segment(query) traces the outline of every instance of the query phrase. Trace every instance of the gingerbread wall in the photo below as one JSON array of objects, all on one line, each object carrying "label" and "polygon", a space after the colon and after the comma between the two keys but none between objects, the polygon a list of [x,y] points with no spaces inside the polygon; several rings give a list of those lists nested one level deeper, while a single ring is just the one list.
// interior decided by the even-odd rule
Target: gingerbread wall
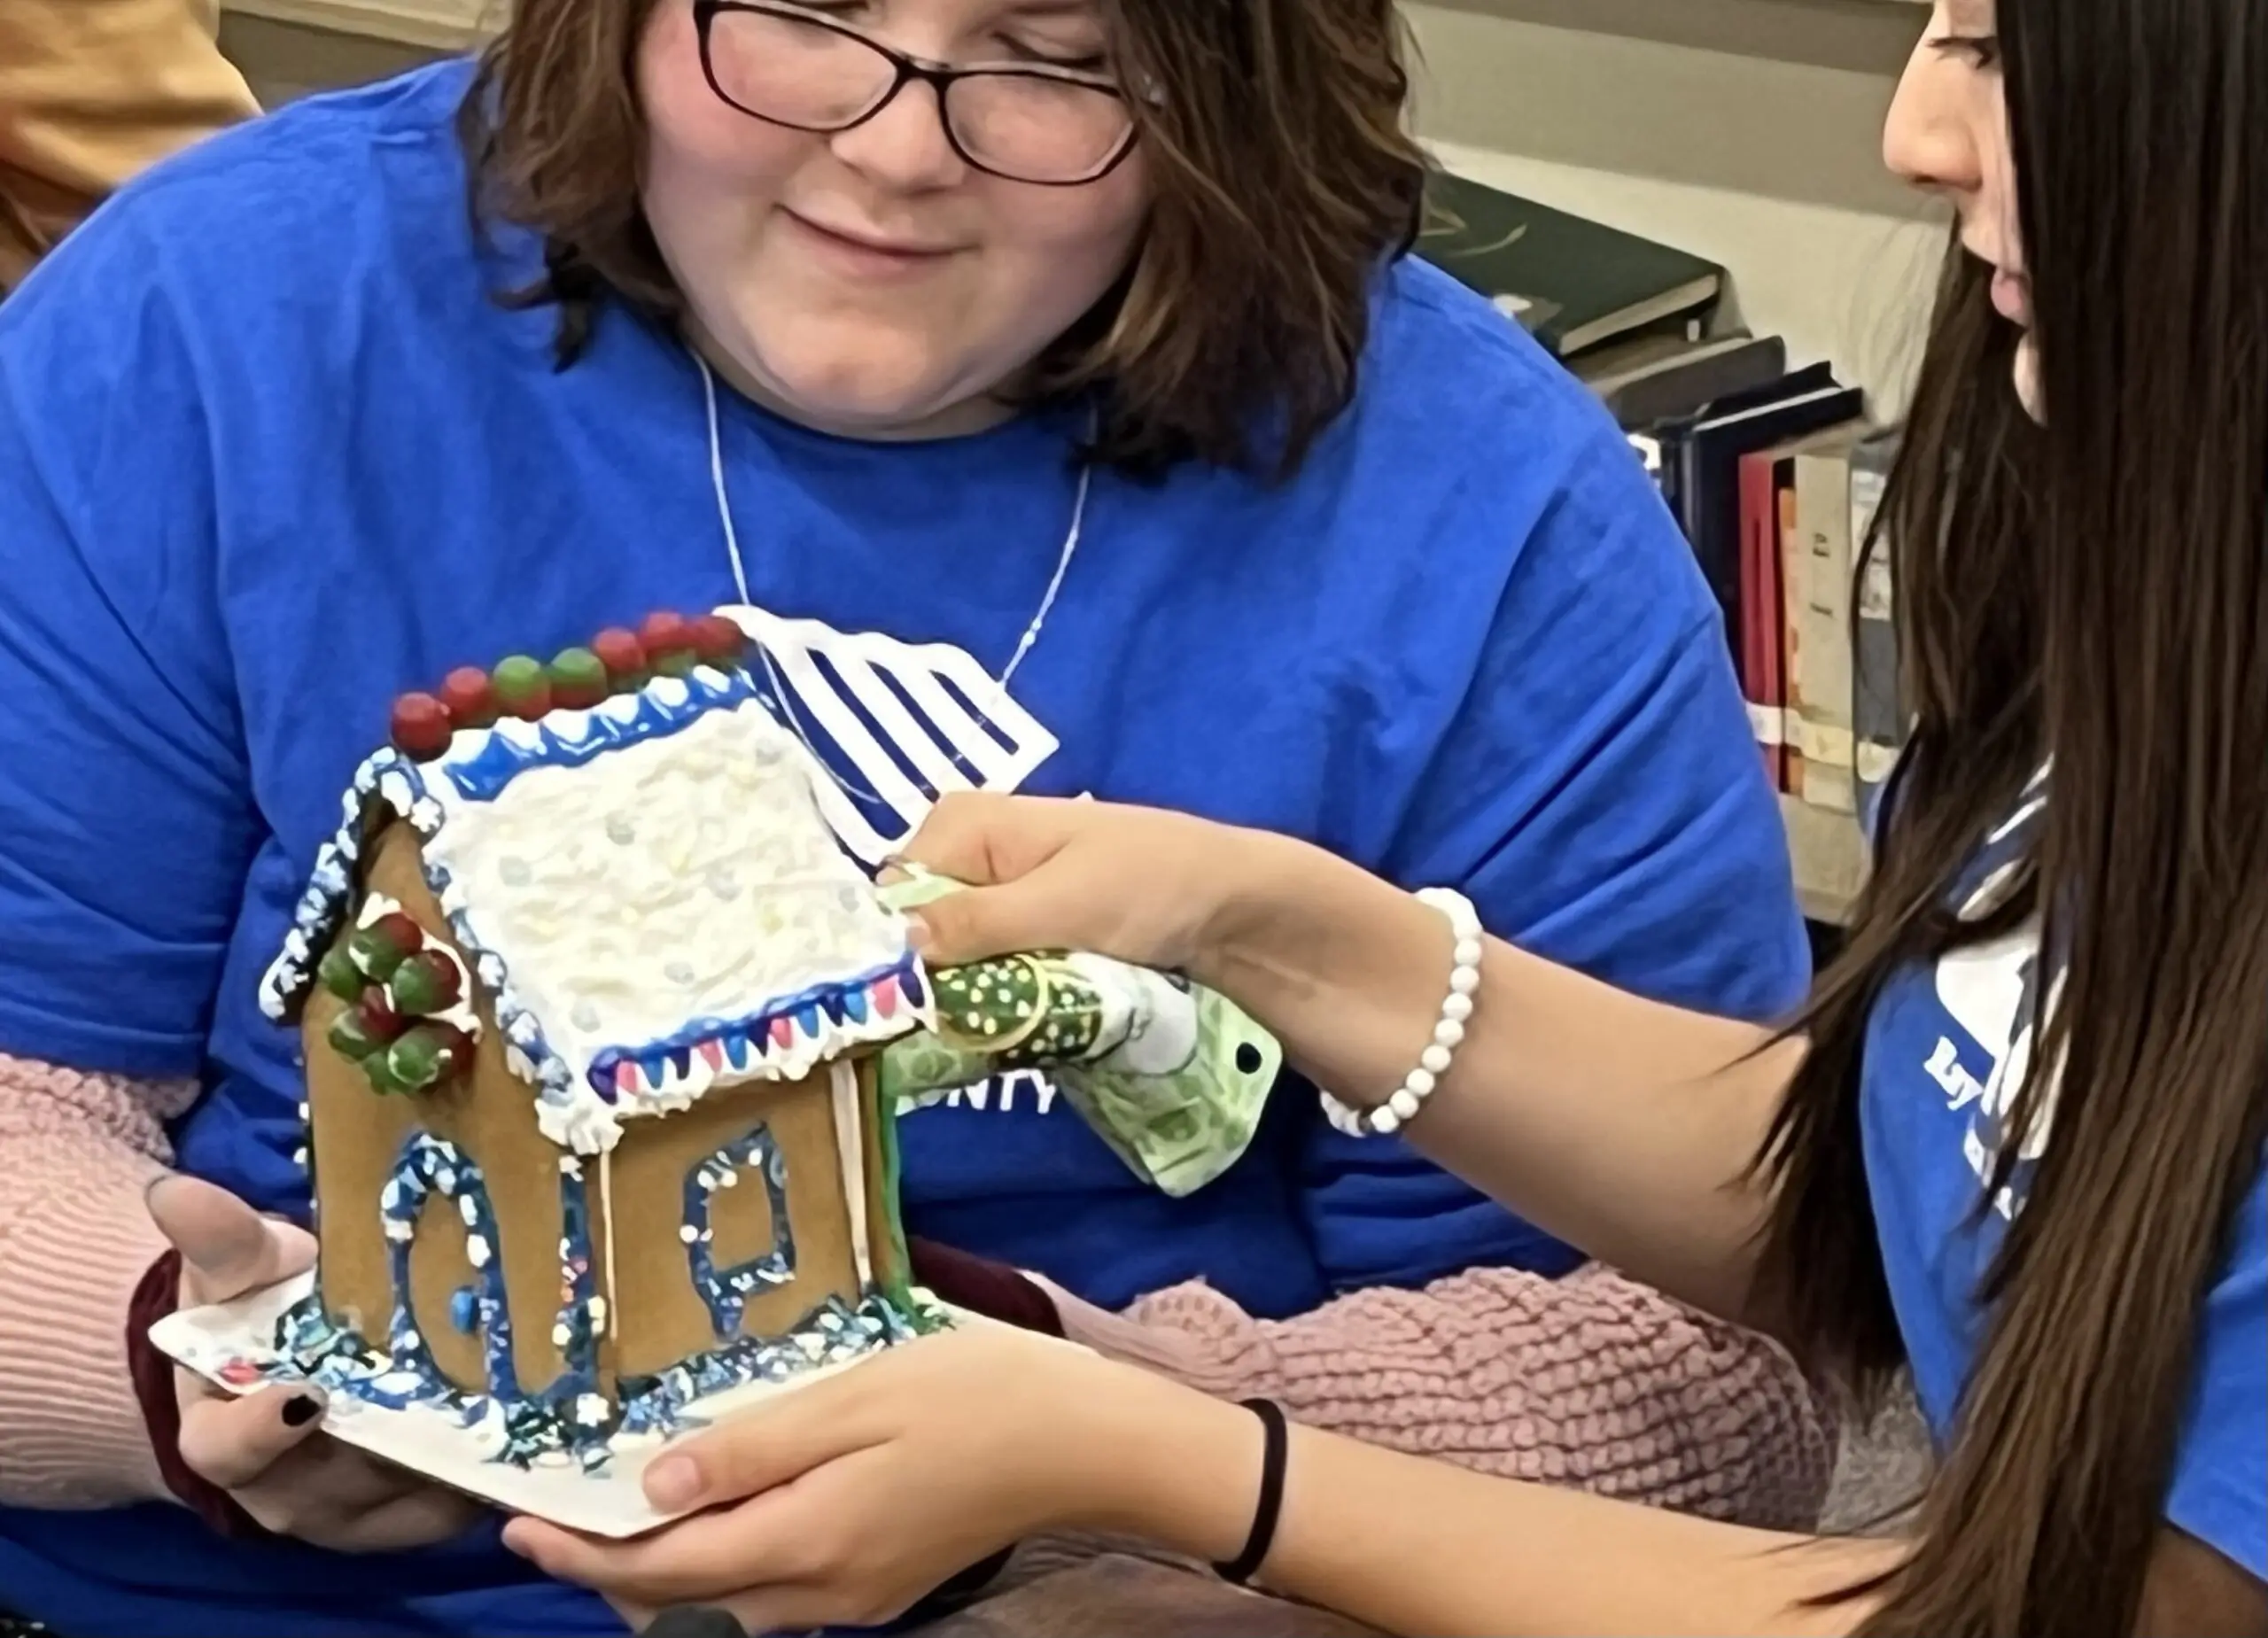
[{"label": "gingerbread wall", "polygon": [[[687,1111],[625,1123],[604,1190],[594,1193],[601,1235],[613,1228],[615,1336],[601,1352],[619,1377],[649,1374],[734,1339],[717,1336],[709,1308],[696,1292],[681,1230],[687,1176],[704,1161],[763,1122],[783,1153],[796,1261],[792,1282],[756,1295],[746,1306],[738,1335],[771,1337],[788,1331],[830,1295],[852,1303],[859,1298],[827,1069],[808,1079],[790,1085],[758,1082],[710,1092]],[[711,1195],[710,1259],[721,1270],[765,1255],[775,1243],[767,1192],[756,1176],[744,1173],[738,1184]]]},{"label": "gingerbread wall", "polygon": [[[483,1006],[474,1072],[428,1092],[383,1096],[373,1091],[361,1068],[330,1047],[325,1034],[345,1005],[318,985],[306,1005],[303,1025],[317,1194],[321,1288],[327,1309],[383,1348],[394,1308],[389,1245],[383,1230],[379,1196],[407,1142],[420,1129],[456,1145],[479,1167],[496,1219],[518,1381],[524,1392],[540,1391],[559,1375],[564,1364],[552,1338],[561,1285],[560,1150],[541,1134],[534,1116],[534,1090],[509,1071],[493,1019]],[[438,1368],[455,1386],[478,1393],[488,1389],[480,1336],[459,1331],[451,1316],[454,1293],[477,1280],[458,1205],[437,1192],[423,1207],[411,1254],[412,1310]],[[365,855],[367,887],[394,900],[436,941],[451,944],[439,905],[423,881],[414,831],[399,823],[386,825]]]}]

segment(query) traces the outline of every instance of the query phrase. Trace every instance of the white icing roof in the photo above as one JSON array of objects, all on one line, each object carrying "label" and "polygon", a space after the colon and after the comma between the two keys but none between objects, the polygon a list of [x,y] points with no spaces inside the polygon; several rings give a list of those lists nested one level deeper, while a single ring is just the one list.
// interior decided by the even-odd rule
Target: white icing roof
[{"label": "white icing roof", "polygon": [[291,935],[262,988],[269,1014],[285,1017],[346,906],[367,802],[380,801],[417,828],[426,875],[486,992],[517,1070],[537,1085],[542,1129],[561,1145],[590,1153],[612,1147],[622,1118],[684,1107],[711,1088],[761,1078],[796,1080],[843,1051],[887,1040],[928,1021],[928,986],[899,915],[885,908],[825,822],[814,796],[814,761],[739,673],[705,668],[579,710],[458,734],[440,759],[419,763],[387,749],[366,764],[346,801],[346,825],[322,853]]}]

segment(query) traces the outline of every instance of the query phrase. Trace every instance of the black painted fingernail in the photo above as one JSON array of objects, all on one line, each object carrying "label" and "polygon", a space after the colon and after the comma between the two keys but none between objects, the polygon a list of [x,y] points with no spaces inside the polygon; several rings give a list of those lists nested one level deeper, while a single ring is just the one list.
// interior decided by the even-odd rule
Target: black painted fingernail
[{"label": "black painted fingernail", "polygon": [[296,1428],[306,1425],[322,1414],[322,1401],[308,1394],[298,1394],[290,1399],[284,1407],[281,1415],[286,1425]]}]

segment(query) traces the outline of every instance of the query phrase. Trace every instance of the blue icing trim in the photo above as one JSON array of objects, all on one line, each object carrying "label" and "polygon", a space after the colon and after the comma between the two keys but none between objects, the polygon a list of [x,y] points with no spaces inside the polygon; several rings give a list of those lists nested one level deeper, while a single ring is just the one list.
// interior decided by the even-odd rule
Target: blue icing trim
[{"label": "blue icing trim", "polygon": [[625,1060],[635,1063],[649,1083],[661,1082],[664,1062],[675,1062],[683,1072],[701,1043],[715,1039],[734,1068],[745,1068],[752,1053],[760,1055],[773,1023],[783,1016],[795,1021],[806,1037],[818,1035],[821,1012],[838,1021],[846,1016],[863,1025],[869,1015],[869,990],[886,978],[896,978],[908,1010],[925,1005],[918,958],[911,953],[852,979],[823,983],[788,997],[771,999],[759,1011],[731,1020],[708,1015],[692,1020],[671,1036],[634,1046],[610,1046],[596,1052],[585,1075],[593,1091],[611,1105],[617,1098],[617,1071]]},{"label": "blue icing trim", "polygon": [[664,702],[650,691],[616,698],[637,701],[632,715],[619,718],[603,705],[582,712],[584,733],[571,738],[546,721],[527,726],[534,742],[528,743],[502,731],[492,731],[481,749],[462,761],[444,760],[443,768],[452,783],[470,801],[492,802],[521,773],[538,767],[581,766],[612,749],[676,734],[713,710],[759,701],[759,696],[743,672],[696,667],[682,679],[672,679],[684,689],[684,700]]},{"label": "blue icing trim", "polygon": [[550,1395],[595,1393],[599,1391],[598,1342],[603,1329],[595,1270],[597,1260],[593,1243],[587,1186],[579,1161],[571,1156],[561,1159],[562,1230],[560,1250],[564,1300],[553,1339],[565,1362],[563,1375],[547,1393]]},{"label": "blue icing trim", "polygon": [[821,1366],[843,1362],[943,1327],[944,1316],[925,1309],[903,1310],[880,1293],[870,1293],[854,1307],[830,1296],[788,1332],[776,1338],[743,1339],[688,1359],[659,1373],[622,1380],[621,1432],[669,1433],[699,1424],[687,1410],[703,1398],[759,1381],[778,1383]]},{"label": "blue icing trim", "polygon": [[[870,1293],[853,1307],[830,1296],[782,1336],[738,1339],[654,1375],[623,1379],[611,1404],[600,1390],[597,1365],[605,1313],[597,1286],[587,1190],[579,1158],[560,1159],[563,1224],[559,1248],[563,1300],[553,1336],[565,1364],[561,1376],[539,1394],[522,1395],[509,1371],[498,1378],[493,1335],[488,1356],[492,1381],[502,1380],[504,1393],[464,1393],[440,1376],[423,1347],[392,1358],[325,1314],[320,1294],[311,1295],[281,1317],[275,1339],[281,1368],[315,1381],[332,1393],[392,1409],[429,1408],[469,1429],[501,1414],[504,1436],[494,1460],[525,1468],[549,1453],[563,1453],[587,1472],[604,1469],[617,1432],[672,1432],[699,1423],[687,1410],[705,1396],[758,1381],[777,1382],[942,1328],[950,1321],[917,1294],[913,1307],[902,1308],[880,1293]],[[446,1180],[456,1188],[461,1214],[480,1183],[478,1168],[453,1146],[421,1132],[405,1145],[404,1165],[431,1177],[420,1203]],[[777,1223],[785,1224],[784,1178],[766,1158],[763,1168]],[[484,1269],[482,1288],[466,1288],[479,1310],[501,1300],[501,1283],[491,1288]],[[762,1148],[758,1130],[742,1141],[752,1160]],[[485,1209],[485,1194],[472,1203],[468,1221],[478,1222]],[[409,1206],[405,1196],[387,1210],[397,1217]],[[719,1157],[702,1164],[714,1175]]]},{"label": "blue icing trim", "polygon": [[429,1378],[440,1377],[411,1308],[411,1253],[422,1213],[434,1192],[456,1202],[467,1228],[466,1250],[476,1271],[477,1323],[483,1337],[485,1373],[490,1393],[502,1401],[520,1399],[512,1353],[512,1335],[497,1226],[480,1169],[454,1145],[421,1130],[408,1139],[379,1196],[396,1301],[390,1330],[389,1353],[398,1365]]},{"label": "blue icing trim", "polygon": [[[291,926],[282,950],[262,978],[261,1008],[271,1020],[284,1020],[291,1003],[305,992],[313,981],[319,946],[327,945],[337,934],[351,891],[353,873],[360,859],[367,805],[374,799],[384,800],[408,818],[424,789],[415,767],[395,751],[386,748],[367,758],[341,799],[342,823],[332,837],[319,848],[309,881],[294,909]],[[440,821],[437,811],[424,814],[436,832]],[[398,793],[405,797],[398,806],[393,799]],[[384,788],[390,783],[398,788],[392,793]]]},{"label": "blue icing trim", "polygon": [[563,1303],[551,1337],[563,1359],[563,1371],[536,1401],[541,1418],[523,1417],[524,1430],[539,1440],[532,1450],[564,1448],[587,1470],[602,1466],[608,1458],[607,1442],[618,1420],[614,1407],[602,1393],[599,1375],[599,1344],[604,1327],[602,1301],[597,1289],[597,1259],[593,1244],[587,1186],[579,1160],[568,1155],[561,1160],[562,1237],[559,1248],[562,1269]]},{"label": "blue icing trim", "polygon": [[[423,1405],[451,1414],[468,1428],[480,1423],[493,1407],[502,1412],[505,1438],[497,1459],[524,1466],[548,1452],[564,1451],[588,1471],[603,1465],[618,1417],[599,1388],[598,1355],[604,1309],[596,1289],[587,1191],[579,1161],[570,1155],[561,1161],[563,1303],[552,1335],[564,1364],[561,1375],[538,1394],[521,1393],[513,1362],[511,1331],[495,1225],[478,1168],[454,1145],[422,1131],[412,1136],[380,1197],[398,1301],[384,1352],[329,1319],[317,1295],[295,1307],[278,1325],[277,1348],[303,1371],[332,1390],[392,1409]],[[467,1393],[441,1377],[408,1305],[408,1265],[418,1219],[435,1192],[455,1201],[470,1231],[485,1248],[474,1254],[478,1282],[454,1293],[449,1317],[461,1330],[482,1331],[488,1394]]]},{"label": "blue icing trim", "polygon": [[[747,1302],[760,1286],[769,1288],[788,1285],[795,1277],[796,1254],[787,1195],[786,1157],[764,1123],[758,1123],[747,1134],[695,1165],[686,1176],[681,1236],[685,1239],[692,1282],[710,1311],[714,1333],[721,1343],[739,1336]],[[710,1210],[717,1190],[734,1186],[752,1174],[761,1179],[766,1190],[773,1235],[773,1247],[764,1254],[722,1271],[714,1267]]]}]

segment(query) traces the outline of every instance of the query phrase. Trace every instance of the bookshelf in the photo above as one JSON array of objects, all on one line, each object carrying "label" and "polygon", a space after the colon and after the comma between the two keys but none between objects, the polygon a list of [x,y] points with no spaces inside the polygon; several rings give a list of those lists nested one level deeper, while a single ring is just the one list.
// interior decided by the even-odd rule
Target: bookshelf
[{"label": "bookshelf", "polygon": [[[1924,0],[1403,0],[1414,53],[1414,128],[1449,167],[1535,200],[1680,246],[1724,265],[1731,285],[1719,321],[1786,337],[1790,367],[1830,359],[1844,379],[1864,387],[1877,421],[1900,411],[1946,233],[1943,218],[1883,170],[1879,133],[1899,74],[1928,17]],[[509,0],[222,0],[223,43],[268,101],[380,74],[476,43]],[[1843,922],[1865,871],[1855,822],[1783,796],[1782,807],[1805,913],[1822,924]]]},{"label": "bookshelf", "polygon": [[1416,128],[1445,163],[1512,192],[1694,251],[1728,267],[1733,288],[1725,319],[1788,337],[1791,365],[1829,358],[1889,415],[1902,403],[1946,229],[1935,208],[1888,175],[1881,162],[1881,123],[1926,12],[1905,0],[1420,0],[1404,7],[1417,50]]},{"label": "bookshelf", "polygon": [[[1929,14],[1919,0],[1407,0],[1403,7],[1414,43],[1415,128],[1449,168],[1542,203],[1668,243],[1723,264],[1731,287],[1718,322],[1785,337],[1790,368],[1829,360],[1843,380],[1862,386],[1877,423],[1901,413],[1947,231],[1942,212],[1888,174],[1881,159],[1882,123]],[[1867,875],[1866,848],[1856,819],[1783,795],[1780,806],[1803,913],[1822,928],[1845,925]]]}]

